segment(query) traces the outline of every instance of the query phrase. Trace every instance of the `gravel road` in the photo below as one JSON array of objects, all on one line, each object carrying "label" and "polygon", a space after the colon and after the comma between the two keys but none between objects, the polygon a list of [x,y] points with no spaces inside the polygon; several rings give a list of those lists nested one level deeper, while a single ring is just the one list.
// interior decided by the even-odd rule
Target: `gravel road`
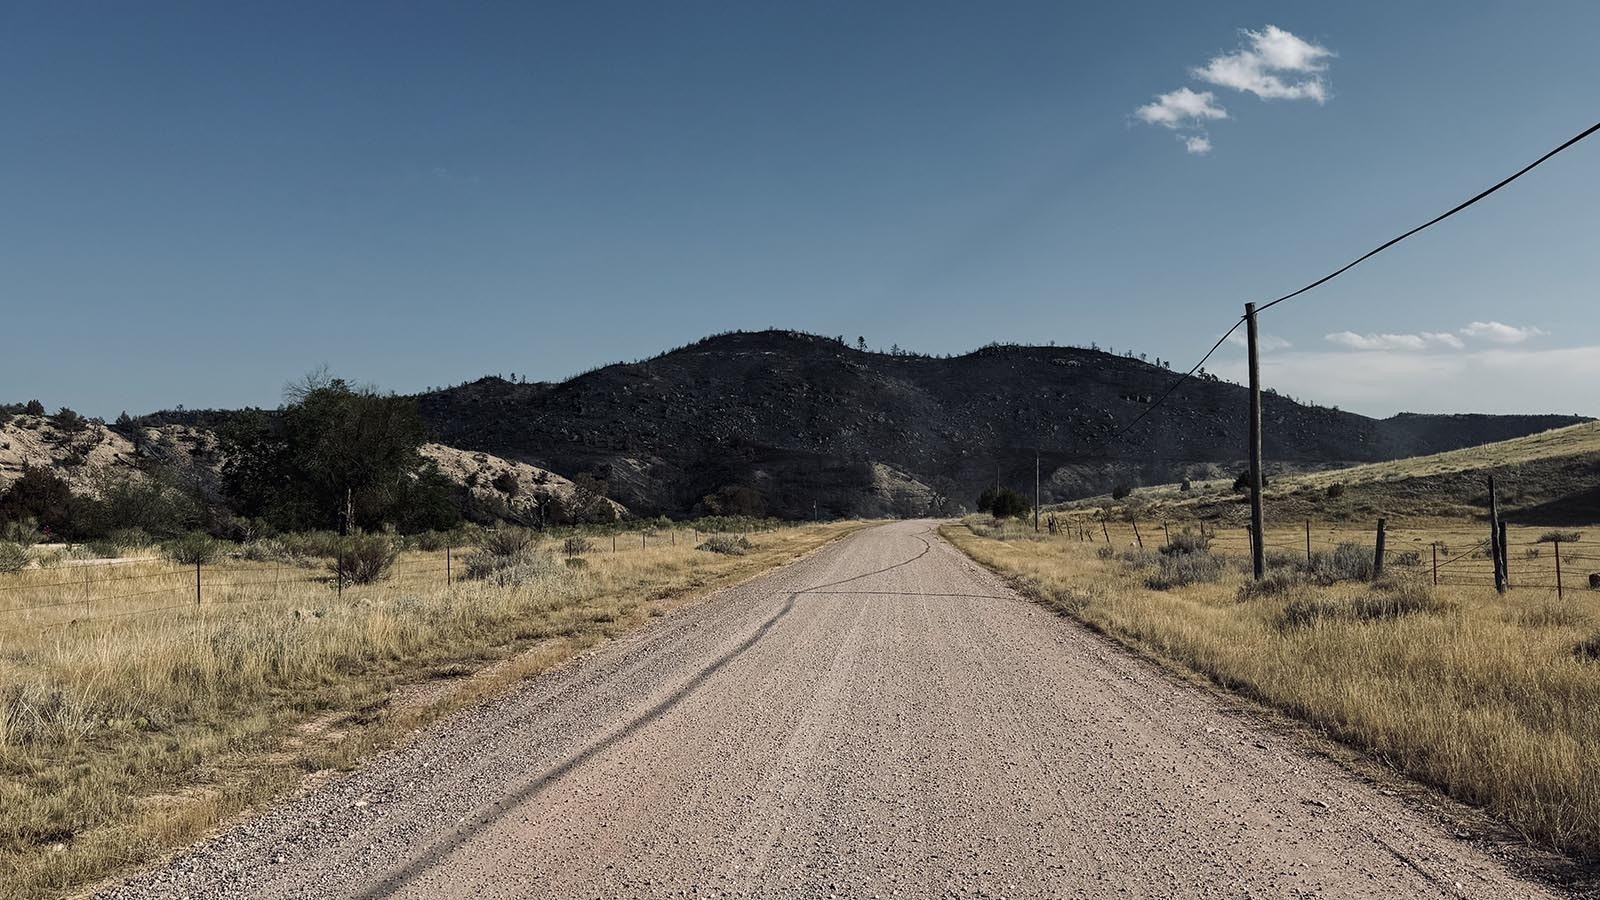
[{"label": "gravel road", "polygon": [[873,528],[733,589],[427,730],[409,746],[283,803],[103,895],[108,897],[417,898],[456,897],[1159,897],[1494,898],[1551,896],[1423,815],[1199,689],[1185,685],[1019,597],[937,537],[929,522],[903,522]]}]

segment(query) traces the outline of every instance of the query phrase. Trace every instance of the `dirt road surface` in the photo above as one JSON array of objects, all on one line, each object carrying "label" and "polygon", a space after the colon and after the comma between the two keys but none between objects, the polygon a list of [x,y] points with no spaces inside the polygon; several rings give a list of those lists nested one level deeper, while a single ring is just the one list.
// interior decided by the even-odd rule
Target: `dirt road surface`
[{"label": "dirt road surface", "polygon": [[413,743],[223,833],[105,895],[113,897],[410,898],[465,897],[1160,897],[1493,898],[1550,896],[1424,816],[1258,722],[1018,597],[937,537],[929,523],[907,522],[875,527],[734,589],[425,732]]}]

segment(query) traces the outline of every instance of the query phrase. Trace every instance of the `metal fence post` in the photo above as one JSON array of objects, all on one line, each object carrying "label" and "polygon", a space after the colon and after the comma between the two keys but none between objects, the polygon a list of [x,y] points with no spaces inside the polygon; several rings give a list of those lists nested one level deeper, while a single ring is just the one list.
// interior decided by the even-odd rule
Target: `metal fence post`
[{"label": "metal fence post", "polygon": [[195,572],[196,580],[195,589],[196,603],[197,607],[202,606],[202,586],[201,561],[197,558],[195,562]]},{"label": "metal fence post", "polygon": [[1386,536],[1386,518],[1379,517],[1377,527],[1373,577],[1375,579],[1381,576],[1383,572]]}]

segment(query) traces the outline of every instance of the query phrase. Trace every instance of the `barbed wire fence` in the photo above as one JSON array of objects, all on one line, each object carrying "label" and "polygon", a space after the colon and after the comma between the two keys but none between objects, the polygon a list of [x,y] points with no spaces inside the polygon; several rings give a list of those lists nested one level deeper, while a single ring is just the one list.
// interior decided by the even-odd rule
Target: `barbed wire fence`
[{"label": "barbed wire fence", "polygon": [[[354,585],[341,558],[257,561],[228,556],[211,563],[179,564],[158,556],[65,561],[0,575],[0,630],[21,625],[46,631],[102,621],[268,605],[291,599],[311,599],[321,589],[330,601],[388,596],[426,588],[447,589],[465,582],[465,559],[478,547],[463,543],[419,556],[402,551],[380,579]],[[741,528],[653,527],[576,535],[585,539],[582,549],[568,554],[559,535],[551,543],[552,552],[565,556],[620,555],[664,547],[695,547],[712,534],[747,534],[775,530],[775,525],[753,525]]]}]

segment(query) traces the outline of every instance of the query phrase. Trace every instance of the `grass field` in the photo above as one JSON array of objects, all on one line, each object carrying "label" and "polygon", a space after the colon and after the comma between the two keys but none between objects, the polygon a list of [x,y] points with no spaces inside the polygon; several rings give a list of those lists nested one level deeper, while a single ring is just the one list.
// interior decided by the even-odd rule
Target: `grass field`
[{"label": "grass field", "polygon": [[[1241,594],[1248,577],[1242,531],[1219,567],[1176,565],[1157,551],[1165,536],[1145,525],[1143,553],[1124,522],[1111,543],[1078,541],[1077,533],[1040,538],[1014,524],[1000,529],[975,518],[943,527],[945,536],[979,562],[1011,577],[1042,602],[1122,642],[1295,716],[1458,798],[1487,808],[1536,843],[1583,855],[1600,854],[1600,693],[1600,660],[1576,650],[1600,629],[1600,592],[1574,588],[1560,601],[1551,587],[1525,587],[1501,596],[1484,584],[1433,586],[1426,565],[1396,566],[1383,587],[1353,580],[1326,583],[1290,573],[1289,560],[1266,592]],[[1465,551],[1477,537],[1475,529],[1458,523],[1416,529]],[[1512,532],[1512,547],[1538,539],[1532,529]],[[1317,526],[1313,533],[1339,540],[1341,524]],[[1305,539],[1303,534],[1284,529],[1275,540]]]},{"label": "grass field", "polygon": [[194,604],[192,571],[152,558],[101,568],[60,566],[0,576],[0,898],[38,897],[62,893],[193,839],[221,820],[293,787],[309,772],[348,766],[445,711],[465,705],[706,593],[809,551],[856,526],[838,522],[759,533],[744,556],[697,551],[691,539],[639,548],[637,534],[570,567],[549,553],[516,584],[458,580],[446,587],[443,553],[406,552],[389,580],[336,593],[323,570],[235,560],[208,570],[202,605]]}]

